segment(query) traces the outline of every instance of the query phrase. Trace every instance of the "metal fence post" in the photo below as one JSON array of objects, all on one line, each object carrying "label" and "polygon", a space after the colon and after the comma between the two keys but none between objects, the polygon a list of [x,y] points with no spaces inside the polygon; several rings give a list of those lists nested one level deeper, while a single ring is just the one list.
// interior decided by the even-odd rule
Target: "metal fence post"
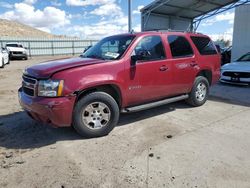
[{"label": "metal fence post", "polygon": [[54,56],[54,44],[52,40],[51,42],[52,52],[52,56]]},{"label": "metal fence post", "polygon": [[74,48],[75,44],[74,46],[74,41],[72,41],[72,55],[75,55],[75,50]]},{"label": "metal fence post", "polygon": [[30,58],[32,55],[31,56],[31,51],[30,40],[28,43],[29,53]]}]

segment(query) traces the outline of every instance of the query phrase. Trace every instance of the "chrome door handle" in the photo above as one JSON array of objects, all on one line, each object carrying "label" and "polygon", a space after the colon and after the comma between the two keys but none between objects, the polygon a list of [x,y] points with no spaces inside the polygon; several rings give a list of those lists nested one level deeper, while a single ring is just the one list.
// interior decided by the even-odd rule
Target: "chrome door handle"
[{"label": "chrome door handle", "polygon": [[161,71],[165,71],[168,70],[168,67],[164,66],[161,66],[159,70]]}]

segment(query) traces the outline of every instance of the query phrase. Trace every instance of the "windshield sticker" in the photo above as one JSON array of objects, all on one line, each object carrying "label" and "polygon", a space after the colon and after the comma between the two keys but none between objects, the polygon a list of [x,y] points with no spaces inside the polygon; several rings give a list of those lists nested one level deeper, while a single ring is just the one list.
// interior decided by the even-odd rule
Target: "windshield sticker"
[{"label": "windshield sticker", "polygon": [[110,52],[106,52],[105,56],[114,58],[115,59],[121,54],[118,53]]}]

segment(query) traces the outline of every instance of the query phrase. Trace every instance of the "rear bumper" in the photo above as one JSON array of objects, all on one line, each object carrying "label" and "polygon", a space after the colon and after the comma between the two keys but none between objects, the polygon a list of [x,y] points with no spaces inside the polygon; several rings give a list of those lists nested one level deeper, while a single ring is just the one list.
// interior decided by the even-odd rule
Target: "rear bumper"
[{"label": "rear bumper", "polygon": [[221,75],[220,71],[214,71],[212,78],[212,83],[211,84],[213,85],[217,83],[218,83],[218,82],[220,78],[220,73]]},{"label": "rear bumper", "polygon": [[22,91],[21,87],[18,92],[19,100],[19,102],[22,107],[28,114],[30,116],[34,119],[38,121],[50,124],[56,127],[66,127],[71,126],[72,120],[72,114],[74,106],[75,100],[75,96],[67,97],[51,98],[35,97],[31,97],[22,92]]}]

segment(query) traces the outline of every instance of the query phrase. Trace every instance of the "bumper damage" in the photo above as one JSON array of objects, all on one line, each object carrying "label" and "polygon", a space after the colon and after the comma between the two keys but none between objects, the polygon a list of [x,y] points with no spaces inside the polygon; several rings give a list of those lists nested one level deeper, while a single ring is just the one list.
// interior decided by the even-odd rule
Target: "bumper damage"
[{"label": "bumper damage", "polygon": [[37,97],[33,97],[26,95],[24,92],[23,93],[21,87],[18,92],[18,94],[19,102],[23,109],[27,112],[29,116],[38,121],[50,124],[53,126],[58,127],[66,127],[71,126],[72,120],[72,114],[76,97],[74,96],[65,97],[51,98]]}]

